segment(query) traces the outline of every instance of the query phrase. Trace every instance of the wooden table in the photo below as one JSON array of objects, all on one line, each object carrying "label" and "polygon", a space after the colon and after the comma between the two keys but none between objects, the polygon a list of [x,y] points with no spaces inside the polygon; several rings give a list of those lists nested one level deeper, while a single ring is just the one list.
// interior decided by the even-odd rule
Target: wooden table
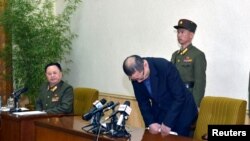
[{"label": "wooden table", "polygon": [[0,141],[34,141],[35,139],[35,130],[34,121],[39,119],[51,117],[60,117],[63,115],[49,115],[45,114],[31,115],[22,115],[22,116],[14,114],[7,112],[0,112]]},{"label": "wooden table", "polygon": [[[56,141],[92,141],[96,139],[96,135],[95,134],[89,133],[83,130],[82,129],[83,126],[88,125],[88,122],[87,122],[83,120],[79,116],[76,116],[72,117],[67,117],[51,118],[43,119],[35,121],[35,141],[47,141],[51,140]],[[135,128],[129,127],[131,128],[127,128],[127,131],[131,133],[131,141],[167,141],[195,141],[194,139],[180,136],[170,135],[163,137],[160,134],[154,135],[150,133],[146,130],[142,128]],[[124,138],[119,138],[109,137],[111,136],[100,135],[98,139],[100,141],[122,141],[129,140]]]}]

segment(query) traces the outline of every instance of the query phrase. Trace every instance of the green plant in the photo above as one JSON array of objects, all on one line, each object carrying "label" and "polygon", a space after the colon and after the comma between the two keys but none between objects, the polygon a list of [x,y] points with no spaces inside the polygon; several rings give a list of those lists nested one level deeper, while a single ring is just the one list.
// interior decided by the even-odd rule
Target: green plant
[{"label": "green plant", "polygon": [[[14,88],[28,87],[29,91],[25,94],[33,101],[35,96],[38,94],[38,90],[42,82],[45,81],[44,70],[45,65],[51,62],[63,62],[68,63],[70,60],[65,59],[65,55],[71,52],[71,47],[72,39],[76,38],[76,34],[72,33],[70,29],[70,17],[76,9],[81,0],[65,0],[64,10],[59,14],[55,14],[55,0],[8,0],[6,4],[4,12],[0,16],[0,23],[4,28],[6,36],[6,45],[3,51],[0,52],[0,55],[5,62],[6,66],[12,69]],[[13,55],[11,60],[9,56]],[[12,78],[11,76],[6,78]]]}]

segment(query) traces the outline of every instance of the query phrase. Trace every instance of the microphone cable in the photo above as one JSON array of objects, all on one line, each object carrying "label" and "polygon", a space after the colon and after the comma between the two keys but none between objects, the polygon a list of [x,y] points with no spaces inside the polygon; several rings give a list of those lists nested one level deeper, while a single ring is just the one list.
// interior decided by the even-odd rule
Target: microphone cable
[{"label": "microphone cable", "polygon": [[100,132],[100,131],[102,127],[102,125],[100,123],[98,130],[96,138],[95,137],[94,141],[98,141],[99,140]]}]

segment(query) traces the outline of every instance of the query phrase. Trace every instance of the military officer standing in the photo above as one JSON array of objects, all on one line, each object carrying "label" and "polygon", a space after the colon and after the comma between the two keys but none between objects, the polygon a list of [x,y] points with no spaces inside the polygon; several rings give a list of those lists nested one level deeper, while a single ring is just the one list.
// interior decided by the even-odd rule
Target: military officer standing
[{"label": "military officer standing", "polygon": [[175,64],[177,68],[186,87],[190,90],[194,97],[197,106],[199,107],[201,101],[204,96],[205,92],[206,82],[206,67],[207,63],[206,61],[205,54],[200,50],[194,46],[192,44],[192,40],[194,36],[197,25],[193,22],[189,20],[185,19],[181,19],[178,21],[178,25],[174,26],[175,29],[177,29],[177,37],[178,41],[181,46],[180,50],[175,51],[172,55],[171,62]]}]

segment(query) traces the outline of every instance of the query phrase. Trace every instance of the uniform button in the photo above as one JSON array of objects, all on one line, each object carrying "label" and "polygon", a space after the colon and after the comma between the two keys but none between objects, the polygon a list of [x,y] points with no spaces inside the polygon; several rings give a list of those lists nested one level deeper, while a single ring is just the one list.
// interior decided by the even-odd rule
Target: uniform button
[{"label": "uniform button", "polygon": [[46,97],[49,98],[50,98],[50,96]]},{"label": "uniform button", "polygon": [[46,108],[48,105],[49,104],[45,104]]},{"label": "uniform button", "polygon": [[177,61],[178,62],[180,62],[179,58]]}]

